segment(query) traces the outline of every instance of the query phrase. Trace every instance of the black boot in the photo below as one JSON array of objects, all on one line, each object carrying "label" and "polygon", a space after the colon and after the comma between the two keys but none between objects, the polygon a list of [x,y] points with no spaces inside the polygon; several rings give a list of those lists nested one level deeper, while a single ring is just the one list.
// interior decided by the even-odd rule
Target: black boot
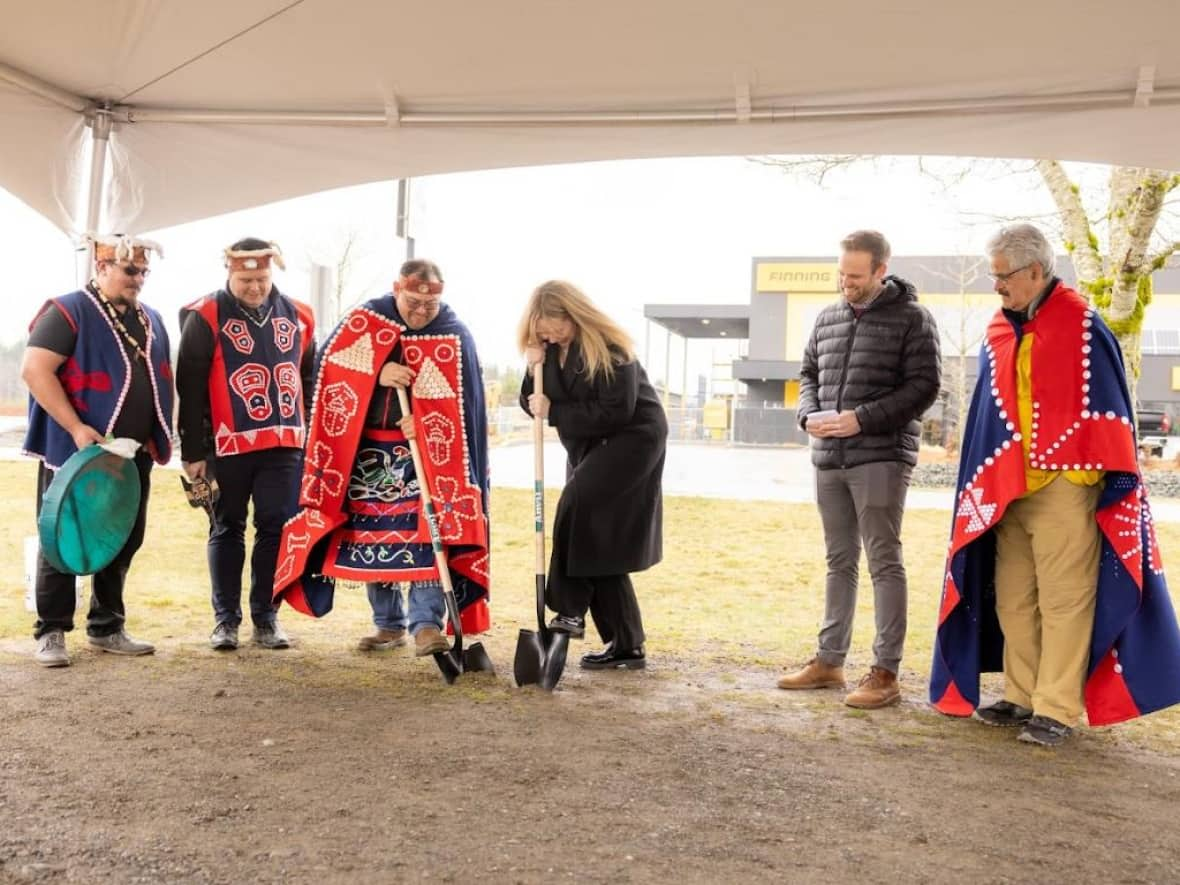
[{"label": "black boot", "polygon": [[572,639],[582,639],[584,636],[585,622],[584,617],[559,614],[550,621],[548,628],[551,632],[568,634]]},{"label": "black boot", "polygon": [[581,660],[581,668],[590,670],[607,669],[620,669],[633,670],[644,669],[646,664],[645,652],[643,647],[627,650],[616,650],[613,642],[600,652],[585,654]]}]

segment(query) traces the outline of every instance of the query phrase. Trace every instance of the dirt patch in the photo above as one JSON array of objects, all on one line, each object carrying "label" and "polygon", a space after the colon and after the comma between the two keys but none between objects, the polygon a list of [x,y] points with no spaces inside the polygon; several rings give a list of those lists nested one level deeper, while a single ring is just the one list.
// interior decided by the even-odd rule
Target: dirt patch
[{"label": "dirt patch", "polygon": [[772,669],[720,670],[706,660],[662,657],[643,673],[586,673],[571,667],[555,695],[516,689],[509,680],[514,635],[495,631],[486,641],[501,674],[464,676],[453,688],[443,685],[433,664],[400,652],[370,656],[309,642],[280,653],[248,649],[221,657],[188,642],[171,644],[152,659],[119,659],[85,650],[78,633],[69,636],[76,663],[69,670],[41,671],[27,657],[32,642],[9,640],[0,645],[0,879],[102,882],[381,882],[420,881],[558,882],[737,881],[854,882],[1174,881],[1179,838],[1180,762],[1133,746],[1116,732],[1086,732],[1057,753],[1019,745],[1013,733],[940,717],[921,703],[923,685],[907,679],[903,706],[870,714],[843,708],[838,692],[794,694],[775,691]]}]

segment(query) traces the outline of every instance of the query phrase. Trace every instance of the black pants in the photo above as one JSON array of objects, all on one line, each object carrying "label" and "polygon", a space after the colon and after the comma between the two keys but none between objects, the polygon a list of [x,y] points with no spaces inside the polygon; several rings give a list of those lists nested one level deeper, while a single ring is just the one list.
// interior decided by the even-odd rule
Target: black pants
[{"label": "black pants", "polygon": [[[127,572],[133,557],[142,544],[144,537],[152,461],[149,455],[142,450],[134,457],[141,484],[141,498],[134,525],[124,546],[109,565],[93,575],[90,605],[87,621],[87,634],[95,637],[108,635],[122,631],[125,620],[123,592]],[[38,618],[34,627],[34,636],[38,638],[47,632],[55,630],[72,631],[76,605],[76,576],[58,572],[39,552],[35,590]],[[43,463],[39,464],[35,512],[40,515],[43,496],[56,473]]]},{"label": "black pants", "polygon": [[301,451],[293,448],[273,448],[210,460],[209,465],[220,489],[207,546],[207,552],[212,584],[212,605],[216,620],[236,626],[241,623],[242,572],[245,560],[245,533],[248,504],[253,500],[254,543],[251,558],[250,603],[251,621],[258,627],[275,621],[275,606],[272,599],[274,577],[283,525],[296,511],[300,477]]},{"label": "black pants", "polygon": [[546,603],[550,609],[561,614],[582,617],[589,611],[604,645],[614,644],[619,651],[637,649],[645,643],[645,634],[638,602],[631,579],[627,574],[602,576],[576,577],[566,574],[563,552],[567,540],[561,537],[562,529],[558,528],[554,539],[546,592]]}]

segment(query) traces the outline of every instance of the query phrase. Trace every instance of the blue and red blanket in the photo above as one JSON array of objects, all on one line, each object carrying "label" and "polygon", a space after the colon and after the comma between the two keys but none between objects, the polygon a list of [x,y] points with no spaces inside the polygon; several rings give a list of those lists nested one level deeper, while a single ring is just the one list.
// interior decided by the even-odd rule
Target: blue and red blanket
[{"label": "blue and red blanket", "polygon": [[[1000,311],[989,325],[979,361],[979,375],[965,431],[930,683],[930,702],[943,713],[968,717],[979,704],[979,673],[1002,671],[1003,638],[995,611],[995,542],[992,530],[1009,505],[1026,492],[1024,455],[1017,413],[1017,355],[1022,334],[1032,333],[1032,380],[1033,420],[1029,456],[1031,465],[1049,470],[1097,470],[1106,473],[1096,519],[1102,533],[1102,550],[1085,698],[1088,723],[1094,727],[1124,721],[1180,702],[1180,631],[1166,584],[1148,501],[1139,470],[1131,404],[1117,342],[1107,326],[1078,293],[1059,284],[1032,319],[1019,329]],[[1038,328],[1053,330],[1052,334],[1036,334]]]}]

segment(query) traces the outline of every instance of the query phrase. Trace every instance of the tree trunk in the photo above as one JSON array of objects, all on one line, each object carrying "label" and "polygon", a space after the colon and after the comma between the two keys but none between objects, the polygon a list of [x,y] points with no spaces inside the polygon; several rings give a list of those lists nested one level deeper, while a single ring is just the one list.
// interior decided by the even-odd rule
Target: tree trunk
[{"label": "tree trunk", "polygon": [[1109,250],[1107,260],[1103,261],[1093,229],[1082,204],[1077,186],[1073,184],[1057,161],[1041,160],[1036,164],[1057,205],[1063,225],[1066,248],[1071,255],[1078,278],[1078,287],[1097,308],[1119,342],[1133,403],[1137,403],[1137,384],[1141,367],[1141,336],[1144,313],[1152,294],[1151,274],[1162,265],[1171,249],[1155,257],[1149,255],[1151,239],[1168,193],[1176,184],[1176,178],[1168,173],[1137,167],[1113,167],[1110,175],[1107,220],[1109,227]]}]

